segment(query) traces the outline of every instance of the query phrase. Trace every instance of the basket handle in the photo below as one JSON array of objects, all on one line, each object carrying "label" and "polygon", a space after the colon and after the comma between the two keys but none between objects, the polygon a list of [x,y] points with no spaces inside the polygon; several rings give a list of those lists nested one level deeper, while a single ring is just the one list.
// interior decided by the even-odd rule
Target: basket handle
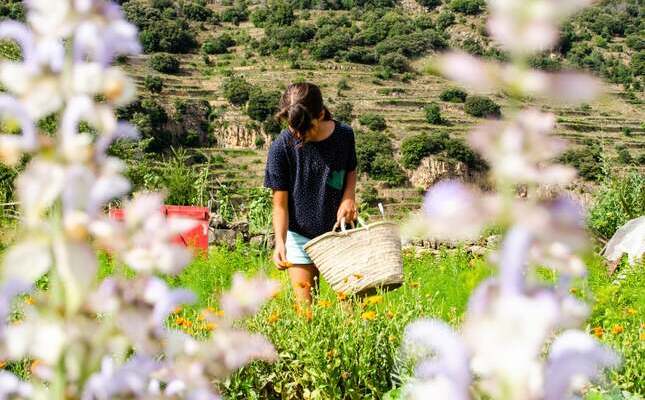
[{"label": "basket handle", "polygon": [[[342,218],[341,221],[337,221],[332,229],[332,232],[336,232],[340,227],[341,232],[346,232],[347,230],[347,226],[345,218]],[[360,216],[357,220],[359,226],[366,226],[365,222]],[[350,225],[351,229],[355,229],[356,225],[353,220],[352,222],[351,220]]]}]

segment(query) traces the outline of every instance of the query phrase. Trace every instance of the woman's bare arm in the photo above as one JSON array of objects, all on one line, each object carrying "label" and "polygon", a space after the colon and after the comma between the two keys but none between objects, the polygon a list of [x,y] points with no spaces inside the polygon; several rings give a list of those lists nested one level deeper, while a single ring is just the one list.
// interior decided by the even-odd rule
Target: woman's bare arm
[{"label": "woman's bare arm", "polygon": [[288,211],[288,191],[283,191],[273,190],[273,225],[275,237],[275,248],[273,258],[274,262],[278,268],[285,268],[287,265],[285,244],[288,227],[288,222],[289,218]]}]

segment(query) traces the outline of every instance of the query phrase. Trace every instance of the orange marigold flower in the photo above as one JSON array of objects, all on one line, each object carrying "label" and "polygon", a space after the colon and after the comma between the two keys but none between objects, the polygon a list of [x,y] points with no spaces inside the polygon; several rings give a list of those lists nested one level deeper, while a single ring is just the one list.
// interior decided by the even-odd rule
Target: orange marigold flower
[{"label": "orange marigold flower", "polygon": [[304,316],[306,320],[311,321],[313,318],[313,314],[312,309],[308,307],[308,309],[307,307],[304,313]]},{"label": "orange marigold flower", "polygon": [[0,361],[0,369],[1,369],[5,368],[6,364],[6,362],[4,361]]},{"label": "orange marigold flower", "polygon": [[33,305],[35,303],[34,299],[30,296],[27,296],[24,301],[25,303],[29,305]]},{"label": "orange marigold flower", "polygon": [[329,350],[326,354],[328,359],[329,358],[333,358],[336,353],[336,350],[334,349]]},{"label": "orange marigold flower", "polygon": [[178,306],[173,309],[172,314],[177,314],[181,312],[182,311],[182,307],[180,306]]},{"label": "orange marigold flower", "polygon": [[363,278],[363,275],[359,273],[356,273],[352,275],[354,276],[354,277],[359,280]]},{"label": "orange marigold flower", "polygon": [[395,313],[389,310],[386,313],[387,318],[389,319],[393,319],[395,315]]},{"label": "orange marigold flower", "polygon": [[338,300],[343,301],[347,299],[347,295],[343,292],[338,292],[337,295]]},{"label": "orange marigold flower", "polygon": [[279,315],[278,313],[274,311],[269,315],[268,319],[267,319],[270,324],[272,324],[278,321],[279,319]]},{"label": "orange marigold flower", "polygon": [[597,337],[600,338],[602,338],[604,333],[604,331],[602,327],[597,326],[597,327],[592,328],[592,334]]},{"label": "orange marigold flower", "polygon": [[624,327],[621,325],[614,325],[612,328],[611,332],[614,334],[620,334],[624,332]]},{"label": "orange marigold flower", "polygon": [[364,301],[366,305],[374,305],[382,302],[383,300],[383,296],[379,295],[373,295],[375,296],[370,296],[365,299],[365,301]]},{"label": "orange marigold flower", "polygon": [[206,330],[211,331],[215,330],[217,328],[217,324],[216,324],[212,322],[208,322],[205,326]]},{"label": "orange marigold flower", "polygon": [[331,302],[327,300],[319,300],[318,303],[319,307],[323,308],[327,308],[331,307]]},{"label": "orange marigold flower", "polygon": [[375,311],[366,311],[361,314],[361,318],[364,320],[368,320],[370,321],[375,320],[377,315]]},{"label": "orange marigold flower", "polygon": [[628,307],[626,310],[626,312],[629,316],[633,316],[636,315],[637,311],[636,309],[632,307]]},{"label": "orange marigold flower", "polygon": [[206,318],[204,314],[202,313],[198,315],[197,319],[200,321],[204,321]]}]

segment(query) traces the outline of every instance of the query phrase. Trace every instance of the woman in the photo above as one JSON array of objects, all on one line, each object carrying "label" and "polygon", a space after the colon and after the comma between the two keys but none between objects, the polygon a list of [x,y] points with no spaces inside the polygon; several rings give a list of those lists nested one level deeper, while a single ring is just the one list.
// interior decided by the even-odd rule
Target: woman
[{"label": "woman", "polygon": [[318,280],[318,270],[303,249],[304,244],[311,239],[332,230],[335,223],[343,221],[349,223],[357,218],[355,199],[356,175],[356,158],[354,134],[352,128],[333,119],[323,102],[321,91],[316,85],[309,83],[290,84],[281,98],[277,118],[288,123],[288,128],[282,131],[270,147],[265,174],[265,186],[273,190],[273,223],[275,234],[275,246],[273,260],[278,268],[288,270],[297,301],[311,303],[311,289],[315,287]]}]

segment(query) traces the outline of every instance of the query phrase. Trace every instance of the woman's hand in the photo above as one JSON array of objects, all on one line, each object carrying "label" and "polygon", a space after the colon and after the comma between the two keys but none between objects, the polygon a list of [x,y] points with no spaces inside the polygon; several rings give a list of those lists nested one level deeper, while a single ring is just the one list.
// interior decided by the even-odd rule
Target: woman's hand
[{"label": "woman's hand", "polygon": [[351,198],[345,198],[341,203],[337,212],[337,223],[342,223],[343,219],[347,223],[351,223],[357,219],[358,215],[355,200]]},{"label": "woman's hand", "polygon": [[284,243],[276,243],[273,255],[273,260],[277,268],[281,270],[287,269],[290,265],[286,257],[286,248]]}]

